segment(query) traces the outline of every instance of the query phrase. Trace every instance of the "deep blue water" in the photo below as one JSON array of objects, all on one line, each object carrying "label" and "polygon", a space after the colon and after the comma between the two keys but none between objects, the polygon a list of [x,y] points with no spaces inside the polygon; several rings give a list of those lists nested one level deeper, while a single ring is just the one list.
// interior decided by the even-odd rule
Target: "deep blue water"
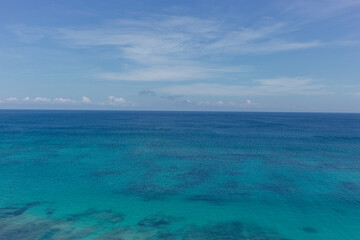
[{"label": "deep blue water", "polygon": [[0,239],[35,240],[95,239],[102,240],[118,239],[209,240],[215,239],[246,240],[325,240],[340,240],[360,239],[360,114],[188,112],[65,111],[40,111],[0,110]]}]

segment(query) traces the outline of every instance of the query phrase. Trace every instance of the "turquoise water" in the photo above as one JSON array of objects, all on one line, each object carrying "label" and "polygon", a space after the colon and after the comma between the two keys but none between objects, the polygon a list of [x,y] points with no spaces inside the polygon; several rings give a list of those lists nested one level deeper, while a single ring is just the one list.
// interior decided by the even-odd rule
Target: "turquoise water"
[{"label": "turquoise water", "polygon": [[79,239],[150,239],[186,239],[282,240],[286,239],[301,240],[341,240],[360,239],[360,114],[264,113],[152,112],[80,111],[28,111],[0,110],[0,239],[52,240]]}]

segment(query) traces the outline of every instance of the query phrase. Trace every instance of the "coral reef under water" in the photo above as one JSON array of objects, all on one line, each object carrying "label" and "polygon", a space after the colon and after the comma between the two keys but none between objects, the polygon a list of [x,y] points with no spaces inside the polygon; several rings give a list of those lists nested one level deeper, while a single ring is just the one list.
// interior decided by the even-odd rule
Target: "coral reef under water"
[{"label": "coral reef under water", "polygon": [[[107,210],[103,210],[91,209],[62,218],[50,218],[45,215],[37,216],[26,212],[31,208],[39,205],[42,203],[35,202],[25,204],[0,208],[0,239],[33,240],[75,240],[79,239],[112,240],[130,239],[145,240],[232,240],[285,240],[279,234],[271,230],[262,228],[258,226],[243,223],[238,221],[211,223],[204,225],[199,225],[181,224],[182,227],[176,230],[166,228],[172,224],[185,220],[180,217],[168,216],[160,213],[148,216],[141,220],[135,225],[129,226],[120,224],[124,218],[123,214]],[[307,227],[302,230],[308,232],[313,232],[313,228]],[[83,225],[83,219],[92,220]]]}]

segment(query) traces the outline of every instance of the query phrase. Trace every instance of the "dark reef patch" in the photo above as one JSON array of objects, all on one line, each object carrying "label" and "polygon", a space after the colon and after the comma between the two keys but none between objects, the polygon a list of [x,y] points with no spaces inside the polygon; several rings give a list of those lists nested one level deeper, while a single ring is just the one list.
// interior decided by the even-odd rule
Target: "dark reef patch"
[{"label": "dark reef patch", "polygon": [[21,215],[24,213],[29,209],[36,206],[40,205],[40,202],[31,202],[24,205],[19,206],[13,205],[15,206],[11,206],[0,208],[0,218],[5,218],[17,216]]},{"label": "dark reef patch", "polygon": [[45,212],[47,216],[49,216],[53,215],[56,210],[57,209],[53,207],[49,207],[45,209]]},{"label": "dark reef patch", "polygon": [[199,194],[197,195],[193,195],[188,197],[187,199],[191,201],[203,201],[213,203],[217,203],[222,202],[222,201],[221,197],[214,196],[210,194]]},{"label": "dark reef patch", "polygon": [[77,214],[73,214],[69,216],[67,220],[70,221],[77,221],[87,219],[96,220],[96,221],[112,223],[118,223],[123,221],[124,219],[124,215],[110,210],[108,210],[102,211],[92,208]]},{"label": "dark reef patch", "polygon": [[[14,216],[13,218],[4,218],[0,219],[0,239],[33,240],[79,240],[83,239],[110,240],[125,240],[129,239],[146,240],[286,240],[277,233],[277,232],[257,226],[236,221],[226,222],[221,222],[199,226],[197,225],[184,225],[179,229],[170,231],[168,227],[175,222],[184,220],[180,218],[158,214],[149,216],[140,221],[136,226],[117,226],[104,229],[96,223],[92,223],[80,226],[74,223],[85,218],[93,218],[113,222],[118,222],[117,215],[114,219],[114,213],[110,211],[100,211],[93,209],[89,209],[81,213],[71,215],[70,219],[59,219],[43,218],[26,214]],[[304,228],[303,231],[313,231],[309,228]]]},{"label": "dark reef patch", "polygon": [[182,179],[188,179],[188,178],[200,181],[205,181],[211,177],[211,173],[214,171],[208,167],[204,166],[197,166],[199,167],[194,167],[184,173],[181,173],[177,174],[177,178]]},{"label": "dark reef patch", "polygon": [[149,216],[138,222],[137,226],[150,227],[157,228],[166,226],[178,221],[180,221],[183,219],[170,216],[163,215],[161,214],[154,214],[156,215]]},{"label": "dark reef patch", "polygon": [[0,161],[0,165],[1,167],[5,167],[19,165],[23,163],[23,161],[19,160],[13,160],[1,159]]},{"label": "dark reef patch", "polygon": [[142,228],[138,229],[130,227],[118,227],[113,229],[94,238],[96,240],[119,240],[136,239],[140,240],[151,239],[157,239],[155,238],[158,233],[158,231],[157,230],[149,229],[144,229]]},{"label": "dark reef patch", "polygon": [[225,168],[224,173],[229,176],[233,176],[234,177],[243,175],[243,172],[241,170],[234,168],[230,168],[232,169],[226,169]]},{"label": "dark reef patch", "polygon": [[307,233],[317,233],[318,232],[317,229],[316,229],[312,227],[303,227],[302,230],[303,231]]},{"label": "dark reef patch", "polygon": [[221,185],[225,188],[223,189],[230,189],[235,190],[239,189],[240,185],[241,186],[237,181],[230,180],[225,182]]},{"label": "dark reef patch", "polygon": [[100,229],[93,227],[77,228],[61,220],[45,219],[40,218],[27,215],[29,216],[16,216],[15,219],[0,219],[0,239],[8,240],[12,239],[17,240],[69,240],[82,239],[90,236]]},{"label": "dark reef patch", "polygon": [[176,195],[177,193],[176,189],[174,187],[168,186],[160,186],[152,183],[134,182],[129,182],[127,186],[123,193],[126,194],[143,197],[142,198],[145,200],[160,200],[172,195]]},{"label": "dark reef patch", "polygon": [[360,184],[354,182],[344,181],[340,183],[340,188],[343,190],[356,194],[360,194]]},{"label": "dark reef patch", "polygon": [[52,222],[39,222],[37,221],[32,223],[16,224],[10,224],[12,223],[7,224],[3,222],[0,224],[3,226],[0,231],[0,239],[12,239],[21,240],[38,239],[42,239],[52,231],[54,226]]},{"label": "dark reef patch", "polygon": [[103,171],[98,171],[90,173],[89,176],[92,177],[104,177],[114,175],[120,175],[124,173],[126,171],[120,170],[101,170]]},{"label": "dark reef patch", "polygon": [[279,182],[275,183],[262,183],[257,185],[260,189],[268,191],[278,195],[284,196],[295,193],[297,190],[296,186],[290,183],[286,182]]},{"label": "dark reef patch", "polygon": [[177,234],[176,233],[168,232],[161,232],[153,239],[158,240],[174,240],[179,239]]},{"label": "dark reef patch", "polygon": [[178,184],[177,183],[177,188],[191,188],[202,184],[207,182],[207,181],[211,179],[213,171],[213,170],[208,167],[204,167],[198,166],[199,167],[194,167],[187,171],[183,173],[179,173],[175,175],[175,179],[179,180],[182,182]]},{"label": "dark reef patch", "polygon": [[204,226],[200,227],[198,226],[191,227],[185,231],[183,239],[186,240],[215,240],[219,239],[236,240],[246,239],[244,233],[243,224],[240,222],[231,222],[227,223],[220,223],[213,225]]},{"label": "dark reef patch", "polygon": [[268,229],[264,229],[260,227],[252,225],[246,225],[240,222],[236,221],[230,222],[224,222],[202,226],[196,226],[190,227],[184,232],[182,240],[287,240],[276,232]]},{"label": "dark reef patch", "polygon": [[213,192],[202,194],[194,195],[187,197],[188,202],[189,201],[201,201],[206,202],[212,204],[221,204],[229,202],[234,202],[238,201],[242,199],[248,198],[252,195],[250,193],[243,191],[245,192],[220,191],[222,192]]},{"label": "dark reef patch", "polygon": [[251,190],[248,186],[244,185],[232,180],[228,180],[215,186],[207,191],[203,193],[192,195],[187,197],[187,200],[192,201],[202,201],[207,202],[213,204],[220,204],[230,202],[235,202],[246,199],[248,199],[252,196]]}]

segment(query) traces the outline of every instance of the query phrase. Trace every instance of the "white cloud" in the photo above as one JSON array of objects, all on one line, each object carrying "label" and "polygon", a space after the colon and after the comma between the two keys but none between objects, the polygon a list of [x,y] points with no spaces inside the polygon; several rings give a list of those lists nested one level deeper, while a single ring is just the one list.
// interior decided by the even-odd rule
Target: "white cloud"
[{"label": "white cloud", "polygon": [[182,85],[175,85],[158,89],[159,92],[163,92],[169,94],[177,95],[220,96],[265,96],[288,95],[303,95],[326,94],[331,93],[325,89],[325,87],[308,78],[297,77],[293,78],[286,78],[264,79],[253,80],[251,85],[228,85],[212,83],[214,84],[201,83]]},{"label": "white cloud", "polygon": [[91,103],[91,100],[87,97],[83,96],[81,100],[82,103]]},{"label": "white cloud", "polygon": [[100,79],[101,78],[112,80],[127,81],[180,81],[199,78],[203,79],[207,75],[203,72],[191,68],[182,70],[178,69],[169,69],[163,68],[165,69],[144,69],[130,72],[120,73],[104,73],[99,75]]},{"label": "white cloud", "polygon": [[62,28],[55,31],[54,37],[66,41],[70,44],[81,46],[112,46],[117,47],[126,58],[134,60],[138,62],[145,63],[151,60],[152,64],[159,61],[163,63],[166,60],[171,60],[171,56],[180,58],[182,57],[208,54],[210,50],[215,50],[233,53],[234,49],[237,53],[247,53],[270,52],[271,47],[275,46],[273,51],[293,50],[318,46],[320,43],[312,41],[308,42],[287,41],[286,39],[278,36],[289,31],[284,23],[267,23],[260,27],[248,26],[243,26],[236,28],[227,25],[220,21],[190,17],[182,16],[164,16],[136,20],[122,19],[111,23],[100,28],[76,29]]},{"label": "white cloud", "polygon": [[54,98],[53,102],[55,103],[66,104],[76,103],[76,101],[68,98],[64,98],[60,97],[61,98]]},{"label": "white cloud", "polygon": [[231,67],[218,68],[214,67],[203,67],[184,66],[180,67],[174,67],[152,68],[141,69],[128,72],[118,73],[102,73],[97,76],[104,79],[112,80],[125,81],[169,81],[167,82],[176,81],[198,80],[201,79],[211,79],[219,77],[225,74],[229,74],[237,76],[241,73],[248,71],[250,67],[244,66],[238,66],[237,68]]},{"label": "white cloud", "polygon": [[15,97],[8,97],[10,98],[6,98],[5,101],[8,102],[16,102],[19,100]]},{"label": "white cloud", "polygon": [[135,20],[122,19],[100,28],[78,29],[59,29],[56,34],[56,38],[78,47],[86,47],[109,46],[113,47],[117,56],[128,61],[131,70],[119,72],[104,72],[96,76],[104,79],[124,81],[183,81],[213,78],[235,77],[244,72],[251,70],[246,66],[224,66],[220,63],[216,63],[217,68],[207,60],[193,60],[221,54],[237,55],[242,54],[255,54],[311,48],[323,45],[318,41],[290,41],[280,36],[288,31],[285,24],[281,23],[266,24],[260,27],[247,27],[233,28],[224,24],[219,21],[188,17],[167,17],[155,17],[147,19]]},{"label": "white cloud", "polygon": [[[245,66],[229,66],[229,62],[222,62],[223,58],[218,55],[264,54],[275,52],[311,48],[322,46],[321,42],[316,40],[302,41],[290,40],[286,34],[294,30],[285,23],[270,22],[253,25],[246,25],[235,27],[220,20],[196,18],[185,16],[157,16],[141,17],[137,20],[129,19],[119,19],[115,21],[109,21],[101,26],[78,28],[60,28],[44,29],[42,33],[38,28],[34,28],[33,39],[41,38],[43,35],[62,44],[66,47],[95,48],[101,48],[105,46],[111,48],[115,57],[125,60],[127,64],[126,71],[117,72],[105,72],[94,75],[104,79],[124,81],[182,81],[215,78],[222,79],[230,77],[239,77],[240,73],[252,70]],[[17,26],[8,28],[20,36],[31,33],[31,28]]]},{"label": "white cloud", "polygon": [[235,103],[231,101],[226,101],[220,100],[216,101],[202,100],[201,101],[193,102],[192,101],[186,102],[190,104],[192,103],[199,106],[204,106],[221,107],[227,107],[240,106],[239,104],[235,104]]},{"label": "white cloud", "polygon": [[214,104],[209,101],[200,101],[196,104],[199,105],[211,105]]},{"label": "white cloud", "polygon": [[228,31],[227,33],[222,36],[216,41],[208,46],[208,48],[214,51],[221,52],[225,52],[235,54],[244,54],[255,53],[255,54],[276,52],[293,50],[310,48],[317,47],[322,45],[322,43],[318,41],[312,41],[302,42],[290,41],[274,36],[280,35],[289,31],[286,29],[286,25],[282,23],[276,23],[271,25],[267,25],[257,28],[243,28],[239,30]]},{"label": "white cloud", "polygon": [[220,109],[253,109],[261,107],[261,105],[257,103],[255,103],[248,99],[244,102],[238,102],[222,100],[200,100],[196,101],[188,99],[184,101],[183,102],[189,105],[191,105],[195,107],[215,108]]},{"label": "white cloud", "polygon": [[34,100],[34,102],[41,103],[50,103],[51,101],[51,99],[44,97],[36,97]]},{"label": "white cloud", "polygon": [[8,97],[8,98],[1,100],[0,98],[0,103],[14,103],[18,104],[28,102],[30,101],[30,98],[28,97],[26,97],[22,99],[20,99],[16,97]]},{"label": "white cloud", "polygon": [[17,103],[19,102],[18,98],[14,97],[9,97],[7,98],[2,100],[1,98],[0,100],[0,104],[13,103]]},{"label": "white cloud", "polygon": [[314,21],[314,20],[330,18],[341,14],[344,18],[344,13],[351,14],[351,10],[355,16],[358,12],[355,10],[360,7],[360,1],[356,0],[340,0],[342,1],[334,0],[319,0],[315,1],[309,0],[307,1],[296,1],[286,2],[287,8],[284,13],[288,12],[299,15],[300,15],[303,19],[305,15],[306,17],[304,21]]},{"label": "white cloud", "polygon": [[339,45],[346,46],[360,46],[360,39],[343,39],[345,40],[341,40],[337,41],[338,46]]},{"label": "white cloud", "polygon": [[95,102],[91,101],[88,97],[84,96],[80,100],[76,100],[68,98],[59,97],[52,99],[45,97],[37,97],[33,99],[29,97],[21,98],[20,99],[16,97],[11,97],[3,99],[0,99],[0,103],[3,104],[7,104],[11,103],[16,104],[37,104],[58,105],[66,105],[70,104],[75,105],[87,104],[98,105],[111,105],[132,106],[136,106],[137,104],[133,102],[129,101],[126,101],[125,98],[121,97],[109,96],[107,102]]},{"label": "white cloud", "polygon": [[139,92],[139,95],[142,96],[153,96],[151,97],[157,96],[156,93],[150,90],[143,90]]},{"label": "white cloud", "polygon": [[9,30],[14,34],[15,34],[20,41],[25,42],[34,42],[41,39],[46,36],[49,32],[46,29],[42,28],[34,27],[30,27],[22,24],[19,24],[15,25],[9,25],[4,27]]},{"label": "white cloud", "polygon": [[118,105],[125,104],[126,102],[126,100],[125,99],[121,97],[109,96],[108,99],[109,97],[109,101],[110,105]]}]

